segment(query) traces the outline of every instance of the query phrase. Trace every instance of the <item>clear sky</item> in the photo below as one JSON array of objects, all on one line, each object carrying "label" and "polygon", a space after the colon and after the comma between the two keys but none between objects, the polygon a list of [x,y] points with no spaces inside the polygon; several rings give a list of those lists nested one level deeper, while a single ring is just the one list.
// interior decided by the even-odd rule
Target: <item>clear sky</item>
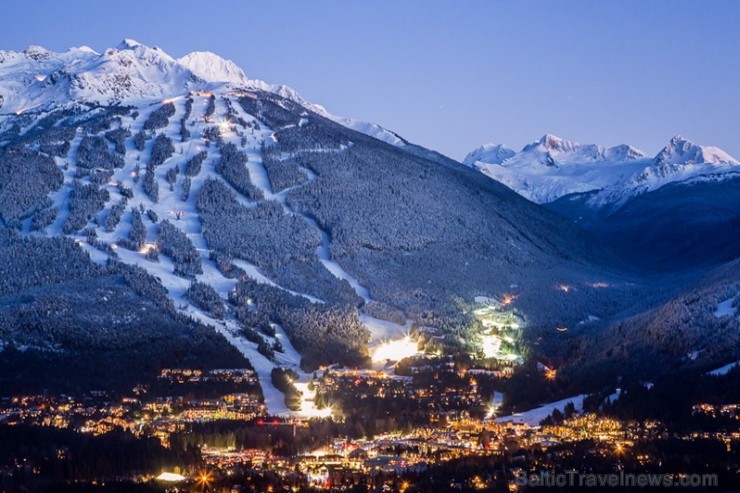
[{"label": "clear sky", "polygon": [[414,142],[460,159],[470,150],[485,142],[503,143],[518,149],[548,132],[581,142],[608,145],[629,143],[653,155],[677,132],[698,143],[718,145],[740,159],[740,0],[697,1],[670,0],[640,1],[418,1],[414,0],[330,1],[220,1],[216,0],[46,1],[3,2],[0,49],[20,50],[33,43],[58,51],[85,44],[101,52],[126,37],[159,47],[176,57],[195,50],[208,50],[235,61],[249,77],[290,85],[308,100],[322,104],[334,114],[377,122]]}]

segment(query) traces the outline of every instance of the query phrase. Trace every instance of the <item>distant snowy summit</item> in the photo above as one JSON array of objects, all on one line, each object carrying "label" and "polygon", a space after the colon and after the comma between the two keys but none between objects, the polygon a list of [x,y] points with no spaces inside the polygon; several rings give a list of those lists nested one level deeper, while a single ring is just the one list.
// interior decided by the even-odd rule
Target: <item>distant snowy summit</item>
[{"label": "distant snowy summit", "polygon": [[478,162],[490,164],[500,164],[516,155],[517,152],[501,144],[494,144],[488,143],[470,152],[463,161],[463,165],[472,166]]},{"label": "distant snowy summit", "polygon": [[188,54],[178,59],[179,63],[187,68],[196,76],[206,81],[227,82],[234,84],[249,85],[251,81],[247,78],[242,69],[230,60],[225,59],[211,52],[206,52],[197,51]]},{"label": "distant snowy summit", "polygon": [[40,111],[52,105],[65,105],[70,103],[123,104],[137,105],[145,102],[180,96],[194,90],[223,91],[241,88],[275,93],[340,124],[397,146],[408,144],[396,134],[376,124],[333,115],[320,105],[309,103],[294,90],[284,85],[272,85],[257,79],[251,79],[232,61],[210,52],[196,51],[176,59],[157,47],[150,47],[131,39],[124,39],[121,43],[100,53],[86,46],[70,49],[58,54],[39,46],[31,46],[20,52],[0,50],[0,114],[21,113],[29,111]]},{"label": "distant snowy summit", "polygon": [[622,145],[606,148],[591,144],[586,145],[566,140],[551,134],[546,134],[541,139],[526,146],[518,153],[502,145],[486,144],[468,154],[463,162],[468,165],[479,161],[490,164],[501,164],[505,162],[508,167],[526,167],[534,165],[542,165],[554,167],[564,164],[609,161],[620,161],[640,159],[645,156],[642,152],[630,146]]},{"label": "distant snowy summit", "polygon": [[607,148],[591,144],[580,144],[548,134],[517,152],[502,145],[486,144],[468,153],[463,163],[502,183],[525,197],[537,203],[549,203],[567,195],[585,193],[592,193],[588,203],[595,206],[620,205],[631,197],[657,189],[669,183],[700,179],[719,179],[740,174],[740,163],[720,148],[698,145],[676,135],[654,158],[646,157],[644,153],[627,144]]}]

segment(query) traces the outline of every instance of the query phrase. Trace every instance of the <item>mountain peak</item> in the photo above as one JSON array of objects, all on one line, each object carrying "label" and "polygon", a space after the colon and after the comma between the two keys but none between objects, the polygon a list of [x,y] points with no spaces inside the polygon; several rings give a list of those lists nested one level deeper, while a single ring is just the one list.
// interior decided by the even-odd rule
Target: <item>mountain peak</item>
[{"label": "mountain peak", "polygon": [[645,154],[641,151],[632,146],[625,144],[621,144],[605,149],[605,158],[611,161],[633,161],[645,158]]},{"label": "mountain peak", "polygon": [[178,59],[177,62],[189,69],[195,75],[207,81],[214,82],[228,82],[238,84],[247,84],[249,80],[241,68],[237,66],[234,62],[209,51],[194,51]]},{"label": "mountain peak", "polygon": [[718,147],[698,145],[680,135],[676,135],[670,140],[668,145],[661,150],[656,156],[654,160],[654,165],[676,165],[699,164],[731,164],[736,165],[740,164],[737,160]]},{"label": "mountain peak", "polygon": [[547,133],[537,141],[524,147],[521,152],[544,152],[548,153],[552,152],[557,154],[560,153],[569,153],[578,152],[579,149],[585,147],[575,142],[566,140],[553,134]]},{"label": "mountain peak", "polygon": [[85,45],[81,45],[83,46],[75,47],[71,48],[70,51],[78,51],[92,54],[99,55],[98,54],[94,49],[89,46]]},{"label": "mountain peak", "polygon": [[41,60],[50,58],[53,53],[49,50],[41,46],[37,45],[30,45],[22,52],[27,56],[35,60]]},{"label": "mountain peak", "polygon": [[138,41],[128,38],[123,39],[116,48],[116,49],[120,50],[131,49],[141,46],[143,46]]},{"label": "mountain peak", "polygon": [[490,164],[500,164],[512,157],[517,153],[515,151],[501,144],[487,143],[472,151],[464,158],[463,163],[468,166],[473,166],[475,162],[481,161]]},{"label": "mountain peak", "polygon": [[[564,145],[567,141],[553,134],[547,133],[539,140],[540,144],[549,149],[558,149]],[[572,144],[569,141],[568,144]]]}]

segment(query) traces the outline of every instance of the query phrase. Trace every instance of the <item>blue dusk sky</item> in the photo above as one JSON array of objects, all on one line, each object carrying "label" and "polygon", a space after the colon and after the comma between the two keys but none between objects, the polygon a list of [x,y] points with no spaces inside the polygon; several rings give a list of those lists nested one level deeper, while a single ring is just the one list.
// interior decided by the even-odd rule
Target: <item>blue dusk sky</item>
[{"label": "blue dusk sky", "polygon": [[324,105],[331,113],[379,123],[410,140],[458,159],[484,142],[503,143],[518,149],[548,132],[579,142],[607,145],[629,143],[652,155],[678,133],[699,143],[719,146],[740,159],[740,2],[731,0],[697,1],[410,1],[185,1],[35,1],[3,3],[0,49],[21,50],[33,43],[57,51],[85,44],[100,52],[127,37],[163,49],[175,58],[191,51],[212,51],[237,63],[249,77],[291,86],[309,100]]}]

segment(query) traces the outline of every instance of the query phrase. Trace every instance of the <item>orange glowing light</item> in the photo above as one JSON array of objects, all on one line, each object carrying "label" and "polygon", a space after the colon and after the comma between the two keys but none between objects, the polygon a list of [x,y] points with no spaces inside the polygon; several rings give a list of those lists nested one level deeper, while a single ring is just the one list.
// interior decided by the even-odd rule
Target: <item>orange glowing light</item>
[{"label": "orange glowing light", "polygon": [[513,301],[517,299],[518,295],[512,294],[507,293],[502,296],[501,300],[501,304],[502,306],[506,306],[510,305]]},{"label": "orange glowing light", "polygon": [[157,246],[156,242],[152,243],[144,243],[140,249],[139,248],[138,253],[146,255],[147,254],[152,250],[157,250]]},{"label": "orange glowing light", "polygon": [[209,486],[212,480],[212,478],[208,472],[204,471],[199,474],[196,480],[199,485],[201,485],[202,489],[205,490],[205,488]]}]

